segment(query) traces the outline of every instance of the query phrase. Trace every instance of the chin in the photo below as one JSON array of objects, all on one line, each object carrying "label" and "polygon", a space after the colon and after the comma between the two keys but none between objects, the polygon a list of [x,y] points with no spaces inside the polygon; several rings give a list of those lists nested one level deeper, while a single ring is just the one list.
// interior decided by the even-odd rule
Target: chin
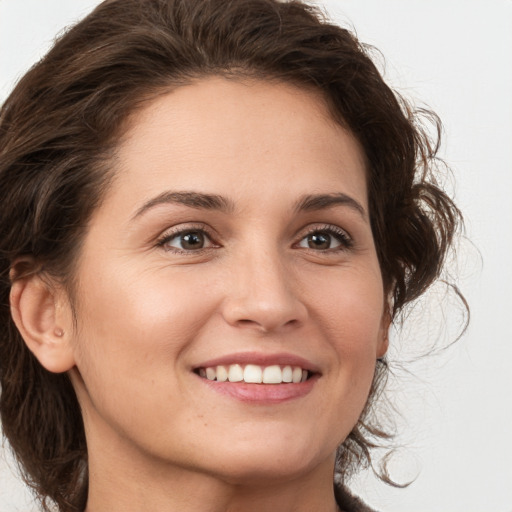
[{"label": "chin", "polygon": [[259,486],[264,485],[268,486],[289,481],[293,481],[312,472],[319,464],[318,461],[316,464],[311,461],[308,465],[303,461],[285,462],[282,460],[262,461],[263,462],[253,461],[250,463],[236,464],[229,468],[223,468],[224,470],[220,475],[217,471],[216,476],[220,478],[231,485],[246,486]]},{"label": "chin", "polygon": [[310,473],[320,466],[326,463],[332,473],[334,465],[336,446],[329,450],[320,451],[311,443],[303,441],[299,443],[291,443],[276,439],[275,443],[265,443],[262,447],[265,438],[256,436],[250,446],[239,445],[228,452],[224,452],[222,459],[219,454],[215,454],[216,462],[214,471],[223,480],[231,484],[242,485],[249,485],[264,484],[271,485],[278,482],[291,481]]}]

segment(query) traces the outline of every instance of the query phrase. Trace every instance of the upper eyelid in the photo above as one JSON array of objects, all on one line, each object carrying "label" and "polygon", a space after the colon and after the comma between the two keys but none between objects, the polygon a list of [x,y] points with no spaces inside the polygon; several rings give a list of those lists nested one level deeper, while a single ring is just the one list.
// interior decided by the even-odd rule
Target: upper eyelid
[{"label": "upper eyelid", "polygon": [[177,233],[196,230],[202,230],[206,232],[213,231],[206,223],[198,221],[192,221],[190,222],[181,222],[175,225],[171,226],[167,228],[162,232],[163,234],[168,233]]},{"label": "upper eyelid", "polygon": [[217,243],[215,240],[216,236],[212,229],[201,223],[193,223],[186,226],[181,227],[177,226],[169,228],[162,232],[156,239],[157,243],[160,244],[164,243],[169,240],[184,233],[190,232],[199,231],[203,232],[213,243]]},{"label": "upper eyelid", "polygon": [[298,232],[296,236],[303,238],[309,234],[317,232],[327,231],[332,232],[339,234],[338,232],[345,234],[348,239],[353,240],[353,238],[349,231],[346,229],[334,224],[322,223],[314,224],[302,229]]},{"label": "upper eyelid", "polygon": [[347,230],[339,226],[334,224],[324,223],[313,223],[302,229],[306,229],[306,233],[310,232],[323,231],[336,230],[342,231],[348,235],[349,234]]}]

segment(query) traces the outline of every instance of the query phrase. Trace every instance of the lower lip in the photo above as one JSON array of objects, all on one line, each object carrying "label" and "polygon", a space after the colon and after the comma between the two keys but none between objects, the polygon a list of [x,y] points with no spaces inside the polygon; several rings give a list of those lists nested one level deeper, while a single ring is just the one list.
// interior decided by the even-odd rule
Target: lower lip
[{"label": "lower lip", "polygon": [[243,402],[258,404],[276,404],[286,402],[306,396],[312,390],[320,375],[314,375],[304,382],[298,383],[266,384],[256,384],[241,382],[236,383],[212,381],[199,377],[209,388],[216,392],[236,399]]}]

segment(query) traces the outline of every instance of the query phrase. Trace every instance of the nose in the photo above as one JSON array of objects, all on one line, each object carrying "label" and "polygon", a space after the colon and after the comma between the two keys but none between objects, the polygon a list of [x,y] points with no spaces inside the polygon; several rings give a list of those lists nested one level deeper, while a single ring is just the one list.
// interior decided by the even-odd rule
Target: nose
[{"label": "nose", "polygon": [[247,255],[238,259],[230,269],[230,277],[226,280],[227,288],[222,312],[225,320],[232,326],[251,329],[265,333],[275,332],[297,327],[303,324],[307,316],[307,308],[301,297],[298,277],[289,269],[276,250],[273,254],[269,252]]}]

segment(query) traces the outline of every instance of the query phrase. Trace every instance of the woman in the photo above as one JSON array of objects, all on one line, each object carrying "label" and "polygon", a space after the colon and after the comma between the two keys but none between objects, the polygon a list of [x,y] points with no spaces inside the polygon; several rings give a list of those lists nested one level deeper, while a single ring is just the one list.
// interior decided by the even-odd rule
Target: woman
[{"label": "woman", "polygon": [[370,461],[370,449],[386,436],[375,417],[374,406],[385,378],[388,329],[394,317],[437,278],[460,216],[453,202],[435,185],[430,166],[436,152],[411,111],[386,85],[354,35],[323,20],[315,10],[299,2],[284,3],[271,0],[108,0],[59,40],[47,56],[23,78],[2,108],[0,131],[0,186],[2,332],[0,344],[2,428],[45,508],[54,502],[60,510],[308,511],[369,510],[344,485],[350,475]]}]

